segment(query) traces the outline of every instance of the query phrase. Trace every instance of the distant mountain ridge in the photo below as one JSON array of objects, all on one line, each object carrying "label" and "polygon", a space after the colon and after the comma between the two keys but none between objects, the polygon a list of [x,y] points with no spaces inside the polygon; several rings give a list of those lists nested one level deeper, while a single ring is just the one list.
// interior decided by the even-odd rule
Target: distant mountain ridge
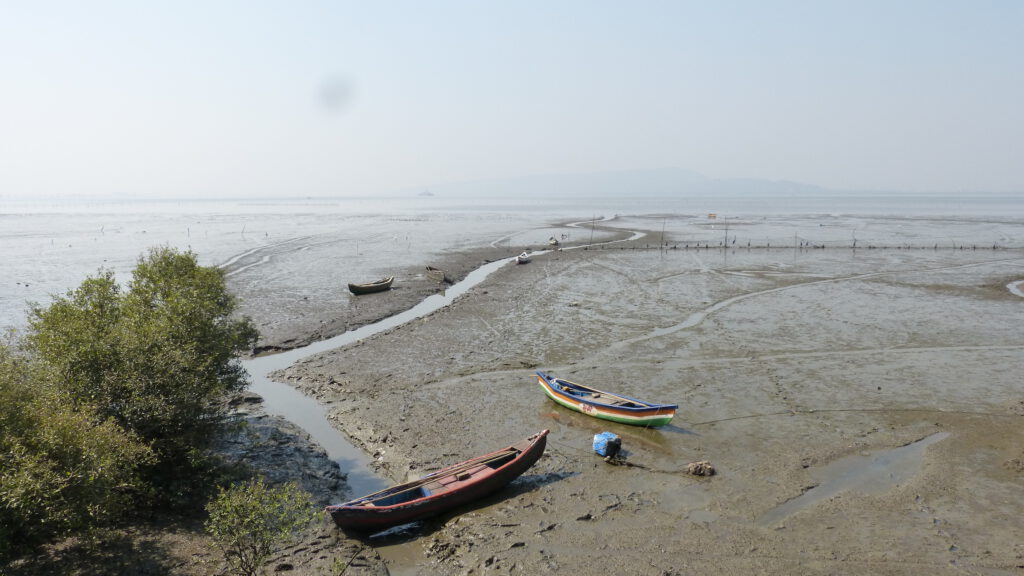
[{"label": "distant mountain ridge", "polygon": [[542,174],[504,179],[471,181],[429,185],[434,194],[452,197],[464,197],[486,195],[529,197],[568,196],[608,197],[636,196],[651,197],[674,196],[760,196],[836,194],[841,192],[835,190],[797,182],[747,178],[711,179],[694,171],[673,168],[579,173]]}]

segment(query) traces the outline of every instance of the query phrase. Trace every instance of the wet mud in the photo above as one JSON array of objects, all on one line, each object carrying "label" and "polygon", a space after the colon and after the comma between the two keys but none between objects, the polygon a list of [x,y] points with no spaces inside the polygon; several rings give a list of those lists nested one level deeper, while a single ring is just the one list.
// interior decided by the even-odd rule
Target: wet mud
[{"label": "wet mud", "polygon": [[[360,540],[381,554],[393,574],[573,573],[664,574],[822,574],[1017,573],[1024,561],[1019,519],[1024,513],[1019,487],[1024,480],[1024,394],[1019,369],[1024,363],[1023,302],[1007,285],[1024,276],[1024,254],[1014,250],[978,251],[651,249],[636,242],[602,250],[562,250],[536,256],[528,265],[508,265],[443,310],[343,348],[312,356],[275,375],[325,404],[333,424],[373,458],[375,472],[397,482],[502,446],[545,428],[552,430],[546,455],[510,487],[465,509],[427,521],[403,534]],[[549,402],[536,384],[535,369],[631,396],[681,405],[673,424],[659,429],[639,429],[586,417]],[[934,438],[881,489],[863,490],[852,484],[765,523],[764,516],[819,486],[829,465],[892,450]],[[397,291],[353,314],[312,302],[303,317],[323,317],[320,331],[301,332],[302,324],[264,323],[266,347],[282,347],[398,311],[412,297]],[[611,466],[590,450],[593,435],[604,430],[619,434],[630,466]],[[494,254],[461,253],[441,264],[462,275]],[[715,465],[716,476],[688,475],[687,464],[703,459]],[[256,319],[262,305],[248,298]]]}]

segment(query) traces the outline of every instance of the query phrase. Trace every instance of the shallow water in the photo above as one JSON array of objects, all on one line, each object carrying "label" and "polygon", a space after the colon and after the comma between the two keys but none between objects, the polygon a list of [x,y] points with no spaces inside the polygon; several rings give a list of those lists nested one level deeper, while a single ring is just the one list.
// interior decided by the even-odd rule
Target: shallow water
[{"label": "shallow water", "polygon": [[[72,289],[101,266],[113,269],[123,282],[140,255],[151,246],[166,245],[195,251],[201,264],[222,266],[231,281],[255,284],[269,294],[293,293],[296,298],[324,298],[339,291],[346,278],[377,278],[396,267],[418,265],[447,251],[491,245],[544,246],[549,235],[566,233],[572,241],[604,241],[600,231],[588,230],[590,221],[622,229],[650,229],[652,245],[664,243],[684,249],[698,245],[714,247],[773,246],[757,254],[762,268],[793,259],[816,246],[870,250],[872,246],[949,250],[1024,247],[1024,199],[1002,198],[984,200],[945,198],[938,202],[916,197],[899,199],[867,197],[856,199],[665,199],[600,199],[583,203],[564,200],[535,203],[426,199],[348,199],[270,202],[134,202],[55,205],[0,205],[0,240],[6,256],[0,264],[0,326],[24,326],[27,300],[44,303],[50,295]],[[419,317],[448,304],[507,260],[488,264],[442,294],[429,297],[413,309],[383,321],[304,348],[247,362],[257,393],[265,396],[267,409],[300,424],[349,472],[353,492],[374,491],[382,481],[366,471],[369,457],[347,443],[327,421],[320,406],[288,386],[269,381],[265,374],[287,367],[300,358],[345,345]],[[623,342],[618,347],[679,332],[699,324],[712,314],[752,296],[747,294],[716,302],[672,325]],[[1008,284],[1007,290],[1020,296],[1020,282]],[[729,259],[728,250],[701,251]],[[554,226],[558,222],[574,222],[573,226]]]},{"label": "shallow water", "polygon": [[[879,374],[878,402],[899,400],[900,405],[925,406],[935,405],[936,389],[942,387],[944,406],[977,408],[980,397],[993,404],[1004,398],[1004,389],[987,390],[985,379],[945,391],[949,383],[939,378],[933,387],[914,389],[902,365],[877,360],[918,354],[929,359],[910,363],[910,367],[947,360],[951,367],[962,360],[947,343],[904,337],[928,331],[916,328],[921,319],[939,315],[948,323],[965,317],[964,326],[973,326],[970,310],[951,314],[921,314],[933,308],[907,304],[917,291],[904,292],[883,282],[866,284],[862,287],[863,297],[849,301],[835,298],[827,291],[842,284],[807,284],[805,289],[765,292],[770,282],[761,282],[759,278],[775,279],[779,276],[847,276],[852,281],[857,270],[870,274],[891,259],[888,270],[906,272],[906,259],[896,258],[897,250],[868,252],[870,244],[927,248],[942,243],[937,259],[929,249],[927,259],[938,260],[940,265],[959,265],[966,259],[948,258],[949,264],[942,263],[953,247],[992,246],[1022,246],[1024,222],[1019,208],[1016,216],[1009,212],[994,218],[945,219],[883,206],[875,211],[880,217],[863,214],[843,215],[842,210],[777,214],[757,215],[751,210],[732,214],[705,198],[702,204],[667,204],[661,208],[643,203],[606,210],[594,209],[588,204],[545,210],[503,212],[493,207],[460,210],[406,211],[366,210],[357,215],[344,212],[343,206],[297,205],[263,207],[259,210],[232,212],[230,206],[224,213],[158,214],[109,214],[109,220],[90,220],[91,214],[68,214],[51,221],[47,215],[17,215],[0,217],[0,242],[14,241],[12,252],[20,257],[0,262],[0,313],[15,318],[8,304],[21,302],[22,295],[35,292],[40,301],[50,292],[61,291],[78,284],[86,274],[94,272],[99,262],[116,263],[120,274],[130,269],[140,251],[161,237],[171,237],[175,246],[190,246],[199,253],[201,263],[224,266],[231,282],[245,282],[264,286],[268,294],[293,293],[298,297],[330,298],[340,291],[346,273],[366,279],[381,276],[377,271],[406,263],[420,264],[441,252],[497,243],[542,245],[554,231],[569,233],[575,240],[590,233],[585,226],[574,228],[553,225],[554,221],[568,222],[592,215],[605,219],[616,213],[626,215],[603,224],[629,229],[643,228],[656,234],[661,230],[681,249],[663,257],[654,251],[631,254],[626,265],[603,257],[602,262],[616,268],[625,283],[637,278],[656,279],[656,283],[645,282],[640,290],[619,290],[630,301],[622,302],[607,298],[607,286],[585,280],[606,281],[606,268],[559,283],[559,279],[546,279],[549,291],[561,291],[559,302],[583,301],[583,307],[552,307],[549,301],[528,300],[528,304],[546,313],[564,310],[573,318],[560,326],[589,329],[588,314],[599,327],[614,324],[642,326],[641,339],[627,351],[634,356],[625,369],[649,358],[663,363],[642,383],[653,396],[667,398],[686,393],[690,415],[699,414],[701,420],[723,419],[750,413],[751,399],[763,399],[758,390],[744,387],[728,388],[736,382],[754,382],[756,378],[741,378],[744,368],[757,362],[745,358],[750,350],[764,354],[755,359],[759,362],[821,356],[835,361],[835,365],[856,360],[858,372],[878,372],[877,365],[897,369],[893,376]],[[264,381],[255,374],[265,374],[294,362],[300,354],[311,354],[344,343],[320,343],[322,347],[270,357],[251,366],[257,392],[269,397],[268,407],[304,425],[349,474],[354,493],[368,492],[385,482],[366,472],[370,457],[349,445],[332,427],[317,404],[286,385]],[[857,388],[836,386],[834,381],[817,376],[842,372],[843,366],[823,365],[825,359],[800,365],[808,371],[795,381],[784,373],[768,372],[769,382],[778,387],[770,401],[818,405],[863,405],[864,395],[854,396],[856,403],[847,401]],[[714,523],[718,517],[735,517],[728,498],[716,493],[714,501],[697,487],[680,491],[669,483],[654,491],[670,502],[672,517],[687,519],[672,526],[682,533],[688,523]],[[899,317],[880,324],[833,330],[840,322],[857,322],[866,319],[852,310],[857,304],[887,302]],[[656,437],[647,444],[632,442],[637,452],[666,468],[683,435],[676,434],[669,438]],[[706,453],[716,461],[725,459],[721,468],[735,479],[737,471],[725,466],[728,457],[742,450],[733,443],[716,451],[709,428],[697,426],[693,428],[706,436],[686,436],[687,445],[705,442]],[[394,547],[383,554],[394,561],[391,567],[397,572],[414,572],[410,567],[423,558],[417,542],[410,548]],[[747,242],[771,244],[771,250],[738,251],[707,250],[683,252],[682,247],[699,242],[714,247],[720,242],[739,248]],[[567,364],[594,352],[593,338],[578,339],[586,344],[578,349],[565,349],[562,357]],[[999,288],[1012,291],[1007,284],[1021,269],[1019,264],[1004,264],[1005,274],[988,271],[987,276],[1000,278]],[[861,463],[860,468],[879,468],[878,477],[891,488],[892,469],[888,463]],[[29,230],[17,237],[8,234],[7,222],[20,220],[22,229],[40,224],[39,231]],[[518,350],[534,346],[538,351],[533,357],[551,359],[532,333]],[[991,338],[965,338],[964,342],[991,347],[1001,333]],[[732,298],[739,292],[771,295],[770,304],[753,298]],[[805,260],[830,258],[837,261],[825,267],[802,265]],[[923,292],[929,290],[931,269],[918,271]],[[798,489],[791,486],[783,491],[765,491],[774,502]],[[825,477],[811,493],[823,498],[831,481]],[[603,304],[590,309],[576,291],[593,288],[583,295]],[[786,330],[785,346],[758,346],[765,342],[778,342],[777,331]],[[982,254],[979,248],[978,258],[1009,258],[1014,253],[1000,252]],[[896,452],[897,465],[911,464],[915,456]],[[694,381],[701,382],[700,389],[676,375],[696,372]],[[1020,356],[1008,354],[1005,371],[1011,373]],[[833,250],[804,249],[799,243],[825,244]],[[662,258],[666,265],[641,268],[637,265]],[[687,345],[704,347],[701,356],[687,354]],[[858,476],[859,468],[851,472],[834,471],[835,478]],[[103,237],[114,234],[111,226],[122,226],[114,241]],[[964,274],[965,287],[975,287],[971,274]],[[718,211],[718,216],[713,222],[701,211]],[[667,332],[652,335],[650,326],[659,326]],[[759,450],[765,441],[760,429],[756,435]],[[659,295],[675,290],[674,298],[659,299]],[[735,290],[722,290],[719,285],[735,283]],[[38,286],[54,286],[58,289],[36,292]],[[874,261],[861,271],[866,254]],[[460,344],[464,349],[477,343],[464,339]],[[757,490],[760,477],[752,479],[750,489]],[[726,547],[738,550],[748,549],[733,542]],[[790,506],[813,506],[808,499]],[[857,252],[837,249],[851,247],[856,239]],[[927,346],[941,346],[938,352],[927,352]],[[943,282],[952,291],[958,281]],[[759,377],[766,374],[749,368],[748,372]],[[743,334],[740,342],[724,338]],[[787,400],[783,394],[804,392]],[[679,303],[678,309],[665,308],[674,301]],[[718,530],[708,530],[717,539],[722,533]],[[623,339],[635,337],[639,332],[631,331]],[[701,337],[704,329],[717,335]],[[741,326],[743,330],[713,330]],[[536,403],[531,400],[524,403],[535,410]],[[749,321],[739,324],[735,320],[746,316]],[[856,482],[846,490],[860,490]],[[808,306],[820,314],[808,315]],[[66,235],[60,230],[42,225],[68,229]],[[63,238],[72,246],[60,246]],[[914,252],[914,260],[926,251]],[[55,246],[54,250],[47,250],[47,242]],[[719,482],[716,486],[729,486],[729,482]],[[787,331],[794,326],[808,329]],[[725,375],[716,380],[716,370]],[[1011,345],[1019,342],[1019,338],[1012,337]],[[728,439],[743,441],[742,435]],[[593,432],[587,429],[583,435],[589,437]],[[991,328],[978,326],[978,332]],[[190,217],[203,224],[192,224]],[[531,268],[542,272],[542,265]],[[635,526],[638,533],[646,526]],[[1009,378],[997,379],[1000,385]],[[793,518],[790,528],[799,523]],[[977,355],[968,353],[963,360]],[[920,467],[911,465],[912,472]],[[897,217],[892,214],[911,214]]]},{"label": "shallow water", "polygon": [[551,227],[556,223],[590,218],[612,226],[661,232],[651,243],[670,242],[675,245],[782,246],[889,246],[986,248],[1024,246],[1024,199],[1012,197],[890,196],[857,197],[729,198],[557,198],[544,200],[431,198],[370,198],[204,201],[38,202],[0,202],[0,245],[5,253],[0,265],[0,327],[23,327],[29,302],[46,303],[50,296],[72,289],[103,266],[125,282],[139,257],[149,248],[163,246],[194,250],[201,264],[222,266],[236,281],[257,282],[267,291],[294,293],[298,297],[324,297],[349,279],[379,278],[397,267],[420,264],[443,252],[487,245],[544,247],[551,233],[568,233],[571,241],[592,240],[585,223],[575,228]]},{"label": "shallow water", "polygon": [[102,268],[113,271],[120,282],[127,282],[139,257],[152,247],[167,246],[195,252],[201,265],[222,267],[232,282],[259,284],[261,290],[319,298],[334,293],[347,282],[383,277],[387,271],[427,262],[440,253],[502,242],[512,245],[545,245],[549,232],[543,225],[548,218],[568,217],[565,209],[546,212],[528,208],[500,211],[482,204],[432,203],[419,200],[367,201],[346,199],[327,202],[292,201],[270,204],[239,202],[106,203],[47,206],[0,204],[0,245],[5,253],[0,265],[0,328],[25,326],[29,302],[47,303],[51,296],[65,293]]},{"label": "shallow water", "polygon": [[513,258],[490,262],[470,273],[464,280],[453,285],[443,293],[430,296],[409,310],[377,322],[307,346],[244,361],[243,365],[250,374],[252,382],[250,389],[264,398],[264,408],[268,413],[282,416],[304,429],[348,475],[348,483],[353,496],[375,492],[391,483],[374,475],[369,468],[371,460],[366,454],[354,446],[330,424],[323,407],[314,399],[308,397],[289,385],[273,381],[268,375],[288,367],[298,360],[332,349],[348,345],[370,336],[424,316],[450,304],[469,289],[483,281],[493,271],[511,262]]},{"label": "shallow water", "polygon": [[[468,275],[466,279],[449,288],[445,292],[428,297],[414,308],[376,323],[300,348],[258,359],[247,365],[254,379],[253,390],[265,397],[265,406],[269,412],[282,415],[306,429],[350,475],[350,484],[354,495],[371,492],[384,487],[386,482],[369,472],[369,457],[351,445],[327,420],[320,406],[289,386],[270,381],[266,374],[286,368],[302,358],[351,344],[369,336],[398,326],[421,317],[450,304],[458,297],[482,281],[493,271],[510,262],[511,258],[487,264]],[[658,328],[647,334],[615,343],[615,348],[627,347],[640,341],[659,338],[699,325],[711,314],[745,299],[791,288],[781,287],[762,292],[753,292],[720,301],[688,316],[682,322],[666,327]],[[226,266],[239,273],[264,266],[273,267],[277,263],[268,263],[267,249],[259,248],[230,259]],[[623,229],[628,222],[652,228],[652,219],[637,216],[610,220],[609,216],[601,218],[602,225],[612,224]],[[564,227],[568,234],[578,237],[588,235],[587,226],[591,221],[581,221]],[[532,234],[541,245],[552,229],[543,227]],[[929,224],[920,230],[918,238],[927,238],[932,228]],[[775,257],[787,258],[788,254],[797,250],[780,250]],[[512,231],[496,241],[505,241],[520,234]],[[642,233],[635,232],[628,239],[636,240],[642,237]],[[309,239],[300,239],[295,245],[307,244]],[[819,281],[825,283],[836,281],[827,277]],[[764,260],[765,253],[759,253],[757,260]],[[606,244],[599,236],[595,242]],[[536,251],[535,255],[540,256],[545,251]],[[786,226],[775,223],[765,226]]]},{"label": "shallow water", "polygon": [[[306,346],[274,354],[246,360],[242,363],[250,375],[252,382],[250,389],[264,398],[263,406],[268,413],[282,416],[305,430],[349,476],[348,481],[353,496],[373,492],[386,487],[389,483],[373,474],[369,469],[370,458],[352,444],[330,424],[323,407],[314,399],[308,397],[289,385],[273,381],[269,376],[273,372],[285,369],[301,359],[355,343],[372,335],[386,331],[416,319],[424,317],[452,303],[469,290],[482,282],[494,271],[513,262],[515,256],[485,264],[469,273],[465,279],[452,285],[442,292],[428,297],[410,309],[379,321]],[[627,240],[636,239],[643,234],[634,233]],[[539,256],[548,251],[541,250],[532,254]]]},{"label": "shallow water", "polygon": [[842,492],[853,491],[864,494],[877,494],[907,482],[915,475],[922,465],[925,451],[927,447],[948,437],[950,433],[940,432],[904,446],[871,454],[851,456],[814,470],[812,474],[818,485],[764,514],[757,522],[763,526],[774,526],[787,517]]}]

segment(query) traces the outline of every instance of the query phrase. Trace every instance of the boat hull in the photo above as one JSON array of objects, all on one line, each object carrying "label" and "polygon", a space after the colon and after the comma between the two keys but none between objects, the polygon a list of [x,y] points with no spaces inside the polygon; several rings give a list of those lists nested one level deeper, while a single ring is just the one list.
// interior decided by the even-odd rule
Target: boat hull
[{"label": "boat hull", "polygon": [[352,294],[359,295],[381,292],[391,289],[394,277],[389,277],[372,283],[360,284],[349,283],[348,288]]},{"label": "boat hull", "polygon": [[627,397],[618,397],[630,401],[637,406],[631,407],[621,406],[588,400],[586,396],[570,393],[575,385],[571,382],[549,376],[541,372],[537,373],[539,385],[550,399],[563,407],[597,418],[634,426],[655,427],[667,425],[671,422],[678,407],[677,405],[655,404]]},{"label": "boat hull", "polygon": [[[450,487],[441,492],[390,505],[369,506],[364,503],[365,497],[342,504],[326,507],[336,525],[343,529],[362,531],[375,531],[427,518],[448,511],[497,491],[525,472],[538,460],[545,450],[548,430],[543,431],[505,449],[448,467],[430,475],[433,480],[430,484],[446,484]],[[505,451],[519,449],[519,454],[505,464],[460,484],[461,473],[467,462],[485,461],[492,455],[500,456]],[[401,489],[403,484],[390,490]],[[454,473],[446,474],[450,469]]]},{"label": "boat hull", "polygon": [[453,282],[446,272],[440,269],[430,266],[426,266],[426,276],[432,281],[439,283],[453,284]]}]

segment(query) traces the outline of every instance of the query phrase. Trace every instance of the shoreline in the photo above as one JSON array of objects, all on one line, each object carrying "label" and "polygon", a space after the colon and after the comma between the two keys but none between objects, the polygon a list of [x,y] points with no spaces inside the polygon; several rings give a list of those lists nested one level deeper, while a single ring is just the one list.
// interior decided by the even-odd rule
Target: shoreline
[{"label": "shoreline", "polygon": [[[325,310],[314,303],[300,306],[296,314],[300,319],[296,322],[277,324],[265,324],[260,327],[260,339],[251,355],[256,356],[300,348],[379,321],[411,308],[428,297],[444,289],[445,284],[436,282],[426,276],[426,265],[441,266],[454,282],[462,281],[469,272],[486,263],[515,255],[505,248],[488,248],[457,252],[427,263],[420,267],[408,267],[397,272],[394,288],[384,293],[359,296],[349,294],[344,285],[339,285],[338,290],[344,292],[344,297],[352,299],[352,306],[336,310]],[[249,304],[242,307],[241,313],[250,313],[259,309],[258,305]],[[316,319],[315,323],[312,319],[301,319],[302,315]]]},{"label": "shoreline", "polygon": [[[459,574],[493,565],[532,570],[629,568],[639,555],[658,559],[650,574],[715,567],[727,575],[763,571],[764,558],[775,558],[773,572],[827,573],[871,564],[884,573],[908,573],[886,560],[885,543],[901,539],[915,498],[958,532],[956,551],[936,552],[925,541],[948,539],[921,525],[905,553],[943,572],[943,566],[1013,567],[1013,544],[973,519],[993,514],[974,498],[958,513],[940,494],[967,494],[977,489],[976,476],[944,470],[943,461],[959,461],[995,436],[1000,446],[982,472],[988,484],[1014,477],[1020,411],[1006,376],[983,366],[1005,366],[1021,359],[1024,345],[1000,347],[985,340],[1015,341],[1013,328],[998,320],[1011,295],[996,281],[1009,261],[952,252],[922,255],[896,250],[869,262],[858,254],[861,279],[841,280],[850,256],[813,250],[799,267],[811,277],[839,275],[835,282],[853,302],[865,302],[858,286],[881,273],[909,289],[937,268],[975,287],[961,294],[996,328],[991,336],[973,332],[975,352],[986,360],[958,367],[941,360],[963,346],[929,344],[937,351],[897,354],[882,364],[892,370],[918,372],[939,383],[930,407],[907,385],[869,370],[859,373],[840,366],[856,358],[857,345],[792,356],[747,330],[707,329],[715,324],[735,325],[732,309],[757,310],[750,297],[708,314],[697,326],[655,338],[635,338],[664,324],[665,315],[678,319],[752,289],[776,303],[759,312],[758,326],[786,327],[786,292],[817,293],[820,283],[785,280],[764,272],[731,277],[750,285],[707,284],[702,268],[750,270],[766,254],[732,255],[727,269],[694,251],[550,251],[524,266],[505,266],[451,306],[346,347],[300,361],[277,376],[327,406],[334,425],[375,460],[376,471],[396,481],[499,446],[545,427],[553,430],[547,454],[508,489],[455,514],[428,521],[412,535],[379,544],[385,556],[405,559],[390,568],[409,574]],[[625,429],[551,406],[528,377],[537,368],[594,383],[644,381],[656,388],[640,397],[676,395],[682,407],[672,428],[644,430]],[[766,528],[755,520],[814,485],[808,474],[860,454],[880,453],[951,429],[953,435],[929,447],[907,482],[851,501],[845,491]],[[880,321],[893,324],[881,334],[872,326],[838,329],[849,340],[890,339],[934,304],[943,308],[950,289],[938,285],[920,308]],[[610,467],[588,451],[589,436],[613,426],[631,459],[649,471]],[[990,390],[973,410],[956,410],[968,398],[948,387],[964,374],[988,374]],[[600,550],[607,529],[632,535],[613,545],[598,563],[573,551],[579,547]],[[711,460],[720,475],[701,480],[681,473],[689,461]],[[820,381],[848,380],[842,410],[829,410],[830,387],[818,385]],[[637,284],[630,270],[679,285],[674,291]],[[891,253],[929,264],[915,274],[891,262]],[[490,395],[487,403],[450,404],[445,398],[466,398],[463,389]],[[838,514],[854,519],[848,527],[822,529]],[[975,550],[983,539],[999,552],[987,557]],[[756,549],[723,561],[717,551]],[[671,375],[698,372],[677,389]],[[788,346],[814,346],[819,340],[797,337]],[[658,305],[629,296],[640,289]],[[508,539],[520,538],[525,545],[508,550]],[[753,391],[736,385],[745,381],[757,383]],[[819,303],[837,308],[835,295]]]},{"label": "shoreline", "polygon": [[[533,251],[549,250],[548,246],[537,248],[529,246],[492,246],[458,250],[442,253],[420,265],[404,268],[395,273],[396,280],[393,288],[383,293],[366,295],[361,297],[349,294],[346,287],[340,284],[338,288],[352,302],[352,306],[336,310],[326,310],[312,302],[297,306],[294,315],[298,318],[295,323],[265,324],[260,326],[260,340],[249,356],[257,356],[296,349],[384,320],[412,308],[430,296],[443,291],[447,286],[463,281],[469,273],[484,265],[495,261],[514,257],[524,250]],[[629,232],[618,228],[594,226],[608,237],[593,244],[597,245],[628,241]],[[430,278],[426,272],[427,265],[444,270],[446,282],[438,282]],[[239,314],[258,313],[260,305],[243,301]],[[559,246],[556,250],[579,249],[588,243],[574,240]],[[553,229],[571,227],[577,220],[552,225]],[[309,315],[318,319],[316,323],[309,320]],[[310,314],[308,310],[316,310],[316,314]]]},{"label": "shoreline", "polygon": [[[609,249],[552,251],[523,266],[507,266],[447,307],[339,350],[317,354],[279,372],[279,378],[328,407],[334,427],[375,460],[375,471],[396,481],[499,447],[542,426],[553,430],[547,453],[529,472],[496,495],[386,540],[349,538],[327,522],[310,540],[283,552],[274,562],[303,574],[323,573],[325,556],[356,554],[352,574],[440,574],[637,569],[638,574],[680,574],[713,569],[726,574],[863,572],[910,574],[922,569],[952,574],[967,570],[1009,574],[1024,563],[1024,550],[1010,540],[1023,505],[1004,494],[1024,479],[1024,440],[1020,428],[1024,402],[1013,367],[1024,364],[1024,342],[1014,323],[1024,269],[1021,249],[824,249],[791,246],[747,251],[707,245],[660,250],[648,244],[658,231],[648,231],[648,238]],[[290,322],[278,322],[279,302],[257,298],[242,301],[268,327],[257,354],[296,348],[407,310],[441,288],[426,278],[425,265],[440,266],[460,280],[485,261],[514,256],[520,249],[492,246],[443,253],[403,272],[402,288],[389,294],[345,298],[358,305],[338,308],[336,294],[301,303]],[[668,428],[641,430],[605,423],[554,406],[540,395],[531,374],[536,368],[625,393],[679,402],[680,412]],[[763,526],[758,519],[828,483],[817,475],[831,466],[936,438],[906,478],[873,494],[856,485]],[[343,497],[335,464],[315,455],[318,447],[289,422],[257,424],[280,432],[311,463],[295,466],[295,457],[265,436],[254,447],[266,467],[327,480],[334,488],[311,488],[316,499]],[[594,456],[588,442],[593,433],[610,429],[621,436],[629,460],[642,468],[611,467]],[[216,572],[207,554],[189,558],[187,548],[176,567],[201,575]],[[681,474],[687,462],[710,459],[720,475],[698,479]]]}]

